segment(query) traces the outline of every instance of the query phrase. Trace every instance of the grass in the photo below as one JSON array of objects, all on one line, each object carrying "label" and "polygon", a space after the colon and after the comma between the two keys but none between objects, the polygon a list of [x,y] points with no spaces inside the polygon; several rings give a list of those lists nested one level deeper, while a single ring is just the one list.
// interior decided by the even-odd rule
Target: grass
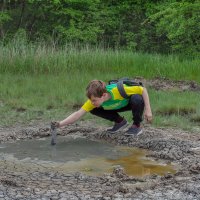
[{"label": "grass", "polygon": [[184,129],[190,130],[194,127],[198,127],[199,125],[198,121],[193,120],[194,116],[197,118],[200,117],[199,108],[200,110],[200,105],[199,98],[200,100],[200,95],[199,93],[184,91],[186,92],[168,91],[154,91],[150,90],[149,93],[150,93],[152,108],[155,117],[154,118],[154,125],[157,126],[178,127]]},{"label": "grass", "polygon": [[22,44],[15,43],[6,46],[0,45],[0,73],[23,74],[58,74],[65,73],[66,75],[71,74],[81,74],[83,78],[89,74],[98,77],[102,77],[105,79],[109,79],[112,77],[122,77],[127,75],[131,77],[142,76],[146,78],[150,78],[158,76],[161,77],[165,77],[176,80],[194,80],[200,83],[200,58],[195,58],[188,60],[184,60],[178,56],[172,55],[164,56],[156,54],[156,55],[137,53],[115,50],[106,50],[99,48],[90,47],[86,46],[77,48],[73,46],[66,45],[64,48],[49,47],[44,45],[26,44],[22,43]]},{"label": "grass", "polygon": [[[0,76],[2,84],[0,86],[0,115],[1,119],[0,124],[8,126],[14,123],[27,123],[32,120],[42,120],[46,121],[57,120],[61,120],[75,110],[79,109],[86,99],[85,94],[85,87],[92,76],[81,78],[77,74],[71,75],[67,79],[65,73],[58,76],[48,75],[38,75],[40,76],[4,74]],[[157,91],[153,89],[148,89],[151,102],[152,109],[154,116],[154,120],[153,125],[158,126],[177,127],[185,129],[188,129],[199,124],[200,112],[199,114],[200,106],[199,100],[200,98],[200,94],[193,92],[179,92],[175,91],[171,92],[161,91]],[[130,121],[132,117],[130,111],[122,114]],[[82,120],[93,120],[92,115],[88,114]],[[112,124],[104,120],[101,120],[100,123]],[[94,118],[99,122],[99,119]]]},{"label": "grass", "polygon": [[[122,77],[127,77],[142,76],[145,78],[164,77],[176,80],[194,80],[200,83],[200,65],[199,58],[185,60],[173,55],[166,56],[145,54],[121,51],[105,50],[98,48],[92,48],[85,46],[78,49],[73,46],[66,46],[59,49],[55,47],[48,47],[44,45],[26,44],[22,43],[18,43],[5,46],[0,45],[0,78],[1,82],[0,87],[0,125],[4,125],[8,126],[17,123],[26,123],[32,120],[61,120],[69,114],[80,107],[86,99],[85,94],[85,88],[90,80],[95,79],[100,79],[106,81]],[[191,129],[191,127],[198,126],[200,117],[200,94],[193,92],[182,92],[174,91],[166,92],[149,89],[149,93],[154,117],[154,126],[171,126],[186,129]],[[125,117],[131,121],[131,112],[126,112]],[[83,120],[93,119],[92,115],[86,115]],[[109,124],[104,119],[99,122]]]}]

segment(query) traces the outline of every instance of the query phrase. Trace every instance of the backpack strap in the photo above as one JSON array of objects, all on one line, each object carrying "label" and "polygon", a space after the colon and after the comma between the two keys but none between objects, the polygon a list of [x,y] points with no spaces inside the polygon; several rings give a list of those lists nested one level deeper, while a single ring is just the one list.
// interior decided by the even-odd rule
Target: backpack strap
[{"label": "backpack strap", "polygon": [[128,98],[129,97],[126,93],[123,85],[123,81],[119,81],[118,83],[117,81],[117,87],[120,94],[123,98]]}]

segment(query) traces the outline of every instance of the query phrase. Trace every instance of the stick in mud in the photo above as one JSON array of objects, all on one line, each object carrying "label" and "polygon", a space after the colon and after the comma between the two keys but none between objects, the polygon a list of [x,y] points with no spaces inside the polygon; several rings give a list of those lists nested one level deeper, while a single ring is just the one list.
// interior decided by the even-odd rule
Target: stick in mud
[{"label": "stick in mud", "polygon": [[57,129],[53,123],[51,123],[51,137],[52,135],[51,141],[51,145],[55,145],[56,144],[57,134]]}]

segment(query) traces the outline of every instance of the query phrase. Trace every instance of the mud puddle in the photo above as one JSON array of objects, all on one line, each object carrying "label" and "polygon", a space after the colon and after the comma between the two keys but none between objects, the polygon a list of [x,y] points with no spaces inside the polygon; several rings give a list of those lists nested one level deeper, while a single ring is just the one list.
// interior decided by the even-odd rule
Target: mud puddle
[{"label": "mud puddle", "polygon": [[41,165],[44,167],[55,169],[60,172],[81,172],[85,174],[98,176],[107,173],[111,173],[114,167],[119,166],[123,167],[125,171],[128,175],[133,175],[139,177],[154,174],[163,175],[169,172],[171,173],[175,173],[175,167],[169,164],[168,165],[151,159],[147,158],[148,151],[143,150],[138,148],[134,148],[118,146],[113,145],[105,142],[101,142],[87,139],[83,137],[61,136],[63,137],[58,137],[57,145],[54,146],[50,145],[50,139],[48,138],[35,139],[24,141],[18,141],[14,143],[6,143],[0,145],[0,158],[3,160],[13,160],[22,162],[26,163],[32,163]]},{"label": "mud puddle", "polygon": [[[123,132],[112,135],[108,134],[104,131],[104,127],[92,128],[95,126],[84,123],[84,126],[77,124],[68,126],[58,131],[58,138],[56,146],[50,146],[50,132],[49,125],[25,127],[19,127],[4,129],[0,129],[0,150],[1,154],[0,161],[0,199],[18,199],[22,200],[51,199],[79,199],[89,200],[104,199],[108,200],[119,199],[131,200],[132,199],[153,199],[164,200],[162,199],[196,200],[200,199],[200,137],[199,133],[192,133],[177,129],[167,128],[157,128],[148,126],[144,127],[144,133],[137,137],[126,137]],[[152,171],[158,164],[166,167],[165,163],[172,163],[177,166],[176,173],[168,173],[164,175],[156,175]],[[136,170],[138,174],[142,173],[147,175],[142,177],[129,176],[129,166],[133,169],[133,163],[137,165],[137,158],[141,164],[139,168],[141,171]],[[31,144],[26,143],[26,147],[20,149],[24,156],[16,156],[18,149],[12,146],[28,142],[24,140],[28,140]],[[96,169],[108,169],[113,167],[110,173],[105,173],[100,176],[91,176],[92,173],[97,173]],[[69,141],[62,138],[67,138],[72,137],[78,144],[74,144],[74,148],[67,145]],[[87,141],[80,141],[85,144],[80,147],[80,142],[76,140],[83,137]],[[70,168],[77,172],[71,173]],[[102,144],[96,143],[91,143],[98,141]],[[35,149],[34,153],[29,151]],[[15,142],[11,144],[5,142]],[[70,162],[68,158],[73,159]],[[4,151],[9,148],[8,152]],[[63,160],[65,155],[67,157]]]}]

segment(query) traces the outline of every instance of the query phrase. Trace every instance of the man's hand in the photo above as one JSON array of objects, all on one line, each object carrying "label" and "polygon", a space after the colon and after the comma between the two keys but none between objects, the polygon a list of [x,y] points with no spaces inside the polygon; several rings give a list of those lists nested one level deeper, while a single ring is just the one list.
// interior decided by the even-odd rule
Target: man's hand
[{"label": "man's hand", "polygon": [[54,122],[51,122],[51,127],[52,129],[59,128],[60,127],[60,123],[56,121],[52,121]]},{"label": "man's hand", "polygon": [[145,110],[144,115],[145,120],[149,123],[151,123],[153,119],[151,110]]},{"label": "man's hand", "polygon": [[143,88],[143,91],[142,95],[144,102],[145,108],[144,117],[147,122],[150,123],[152,122],[152,114],[150,104],[149,98],[146,88]]}]

